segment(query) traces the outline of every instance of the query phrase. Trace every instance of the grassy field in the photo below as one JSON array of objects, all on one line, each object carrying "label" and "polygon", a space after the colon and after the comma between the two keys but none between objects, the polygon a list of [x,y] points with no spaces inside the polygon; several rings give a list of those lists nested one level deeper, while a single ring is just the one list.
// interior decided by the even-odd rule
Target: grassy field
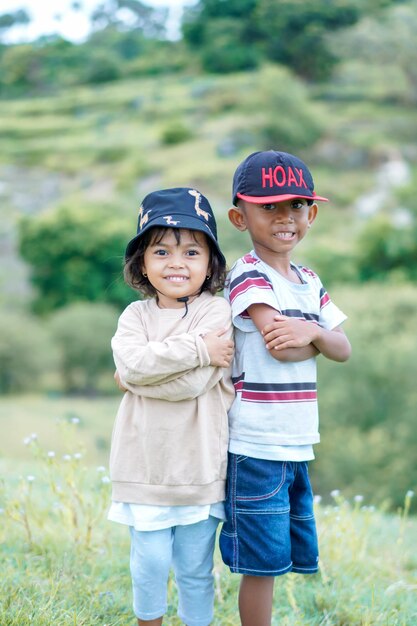
[{"label": "grassy field", "polygon": [[[238,162],[248,153],[261,147],[259,129],[270,114],[282,109],[277,93],[295,88],[283,70],[264,70],[227,76],[143,78],[94,87],[81,87],[42,97],[0,102],[0,185],[2,193],[0,234],[6,243],[0,253],[0,303],[28,301],[27,269],[18,259],[16,228],[21,215],[33,215],[63,203],[71,207],[91,203],[112,205],[121,219],[135,226],[137,201],[154,188],[193,184],[209,195],[218,219],[220,242],[230,263],[249,248],[248,238],[234,231],[227,220],[232,174]],[[53,395],[0,398],[0,626],[133,626],[128,563],[129,545],[127,528],[106,521],[110,492],[107,465],[112,427],[120,396],[69,399]],[[311,578],[289,575],[277,580],[274,605],[274,626],[417,626],[417,520],[407,514],[413,497],[409,492],[400,511],[390,514],[358,496],[350,499],[335,491],[316,503],[321,552],[321,572]],[[320,141],[300,154],[312,165],[318,193],[331,198],[331,204],[320,207],[320,216],[295,261],[310,263],[321,275],[320,260],[325,250],[347,256],[363,223],[355,208],[357,198],[373,190],[378,166],[416,135],[415,111],[384,98],[386,74],[358,85],[358,71],[351,71],[338,83],[298,93],[292,105],[301,100],[324,128]],[[379,481],[385,485],[384,470],[399,493],[398,474],[409,482],[414,457],[396,453],[396,441],[384,423],[367,437],[356,433],[353,420],[337,431],[329,427],[320,453],[323,460],[349,456],[349,484],[357,488],[364,475],[358,468],[365,458],[374,469],[380,466]],[[237,597],[239,577],[229,574],[217,553],[215,566],[216,592],[215,626],[238,626]],[[411,416],[414,396],[405,394],[408,404],[396,405],[387,424],[396,422],[396,433],[412,444],[412,430],[403,425],[405,412]],[[371,315],[364,307],[363,319],[369,319],[369,332],[358,335],[359,341],[371,347],[381,315]],[[166,626],[177,626],[175,583],[170,583]],[[172,131],[185,133],[188,139],[171,144],[166,139]],[[330,397],[327,415],[337,414],[339,404]],[[278,89],[266,97],[265,80]],[[377,377],[378,397],[386,381]],[[332,482],[339,480],[334,471],[325,472]],[[365,409],[359,389],[356,406]],[[392,472],[388,454],[397,454]],[[378,291],[373,300],[384,301],[384,292]],[[349,312],[353,305],[347,293],[345,306]],[[331,254],[321,265],[335,264]],[[415,171],[415,159],[411,150],[410,164]],[[384,363],[384,353],[378,353],[379,365]]]},{"label": "grassy field", "polygon": [[[0,625],[5,626],[105,626],[133,626],[128,562],[129,544],[127,529],[105,520],[111,493],[107,471],[107,449],[118,397],[89,401],[31,397],[20,399],[2,399],[0,429],[2,455],[0,466],[2,476],[0,509],[1,513],[0,536],[2,571],[0,582]],[[350,502],[335,490],[329,507],[316,502],[321,552],[321,569],[319,574],[309,577],[289,575],[277,580],[274,603],[274,625],[287,626],[319,625],[338,626],[414,626],[417,622],[417,558],[415,548],[417,521],[407,516],[412,494],[407,494],[403,508],[394,515],[388,515],[358,498]],[[238,626],[237,600],[239,577],[230,574],[216,553],[215,573],[216,587],[216,612],[213,624],[220,626]],[[169,588],[169,610],[164,623],[168,626],[178,626],[175,583],[171,580]]]},{"label": "grassy field", "polygon": [[[87,464],[96,464],[107,465],[112,426],[120,399],[119,395],[90,399],[75,397],[70,399],[59,396],[23,395],[21,396],[5,396],[0,399],[0,457],[21,461],[28,461],[28,452],[25,445],[25,439],[33,433],[37,435],[42,447],[59,455],[67,454],[82,453]],[[62,430],[72,419],[77,423],[77,434],[69,440]]]}]

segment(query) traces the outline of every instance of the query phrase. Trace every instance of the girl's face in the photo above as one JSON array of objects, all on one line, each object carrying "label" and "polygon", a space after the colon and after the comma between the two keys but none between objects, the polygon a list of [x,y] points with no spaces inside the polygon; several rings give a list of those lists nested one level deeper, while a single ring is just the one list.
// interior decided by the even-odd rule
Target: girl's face
[{"label": "girl's face", "polygon": [[158,305],[162,308],[184,308],[184,302],[178,302],[177,298],[188,296],[190,303],[198,296],[209,272],[210,252],[209,245],[203,232],[179,229],[180,238],[178,243],[172,229],[168,229],[162,237],[151,241],[144,254],[142,272],[147,275],[149,281],[158,293]]}]

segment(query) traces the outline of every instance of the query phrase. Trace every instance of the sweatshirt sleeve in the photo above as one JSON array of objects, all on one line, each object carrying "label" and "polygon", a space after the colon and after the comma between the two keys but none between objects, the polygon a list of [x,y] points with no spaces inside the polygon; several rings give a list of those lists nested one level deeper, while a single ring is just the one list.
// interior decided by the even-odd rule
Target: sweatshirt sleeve
[{"label": "sweatshirt sleeve", "polygon": [[154,385],[133,385],[121,379],[125,387],[133,394],[145,397],[175,402],[191,399],[194,399],[210,390],[221,380],[225,372],[220,368],[208,366],[208,367],[193,369],[171,381]]},{"label": "sweatshirt sleeve", "polygon": [[209,365],[210,360],[203,338],[196,333],[187,333],[171,336],[160,342],[148,341],[141,319],[130,306],[120,316],[117,330],[111,342],[115,364],[122,381],[138,385],[149,385],[162,383],[172,380],[193,368],[204,367]]},{"label": "sweatshirt sleeve", "polygon": [[[174,379],[153,385],[140,386],[131,384],[121,376],[122,383],[133,393],[137,395],[171,401],[179,401],[187,399],[193,399],[205,393],[215,386],[222,378],[230,380],[230,369],[219,368],[208,365],[190,369]],[[224,338],[231,338],[233,333],[231,322],[231,313],[229,303],[223,298],[214,298],[204,311],[196,327],[192,332],[201,339],[200,335],[221,328],[226,328]]]}]

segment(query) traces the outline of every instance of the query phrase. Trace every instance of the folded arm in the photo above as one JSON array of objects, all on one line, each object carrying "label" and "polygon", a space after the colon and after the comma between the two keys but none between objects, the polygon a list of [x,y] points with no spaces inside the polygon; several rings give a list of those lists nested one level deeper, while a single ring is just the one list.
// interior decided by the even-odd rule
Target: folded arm
[{"label": "folded arm", "polygon": [[233,348],[230,310],[223,302],[207,308],[207,312],[189,332],[170,336],[160,341],[150,341],[140,318],[128,309],[120,317],[117,331],[112,340],[112,347],[115,364],[122,382],[137,385],[156,385],[172,381],[195,369],[205,368],[209,366],[228,367],[233,354]]},{"label": "folded arm", "polygon": [[[277,341],[277,336],[274,331],[276,325],[275,318],[285,316],[279,316],[279,312],[268,305],[264,304],[255,304],[248,307],[248,312],[254,323],[263,336],[266,347],[273,358],[280,361],[291,362],[296,362],[303,361],[316,356],[319,352],[310,339],[305,334],[303,338],[299,337],[298,341],[280,343],[279,336]],[[304,324],[306,323],[299,320],[293,320]]]},{"label": "folded arm", "polygon": [[273,355],[278,353],[285,352],[289,349],[297,349],[305,347],[312,347],[315,351],[332,360],[341,362],[345,361],[349,358],[351,351],[351,346],[344,332],[341,327],[337,327],[331,330],[326,329],[314,322],[292,318],[277,314],[274,318],[274,321],[269,323],[264,327],[262,332],[266,346]]},{"label": "folded arm", "polygon": [[221,368],[208,366],[210,367],[193,369],[171,381],[154,385],[135,385],[125,381],[119,377],[119,388],[130,391],[133,394],[145,397],[176,402],[184,400],[193,399],[207,392],[219,382],[223,376],[224,372]]}]

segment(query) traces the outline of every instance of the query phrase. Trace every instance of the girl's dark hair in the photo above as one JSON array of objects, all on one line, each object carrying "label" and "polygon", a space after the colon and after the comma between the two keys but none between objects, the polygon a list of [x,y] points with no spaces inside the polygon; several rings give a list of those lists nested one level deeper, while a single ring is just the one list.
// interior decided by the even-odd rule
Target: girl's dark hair
[{"label": "girl's dark hair", "polygon": [[[143,236],[139,239],[137,248],[134,254],[125,260],[124,271],[124,278],[126,283],[134,289],[149,297],[157,297],[157,292],[148,279],[143,273],[143,263],[145,252],[149,245],[157,244],[161,241],[168,231],[173,231],[176,241],[180,244],[181,236],[180,230],[162,227],[154,227],[145,232]],[[214,245],[210,238],[206,237],[210,252],[209,268],[208,268],[210,276],[206,279],[201,288],[201,292],[208,291],[213,295],[224,288],[227,270]],[[195,231],[188,231],[194,236]]]}]

